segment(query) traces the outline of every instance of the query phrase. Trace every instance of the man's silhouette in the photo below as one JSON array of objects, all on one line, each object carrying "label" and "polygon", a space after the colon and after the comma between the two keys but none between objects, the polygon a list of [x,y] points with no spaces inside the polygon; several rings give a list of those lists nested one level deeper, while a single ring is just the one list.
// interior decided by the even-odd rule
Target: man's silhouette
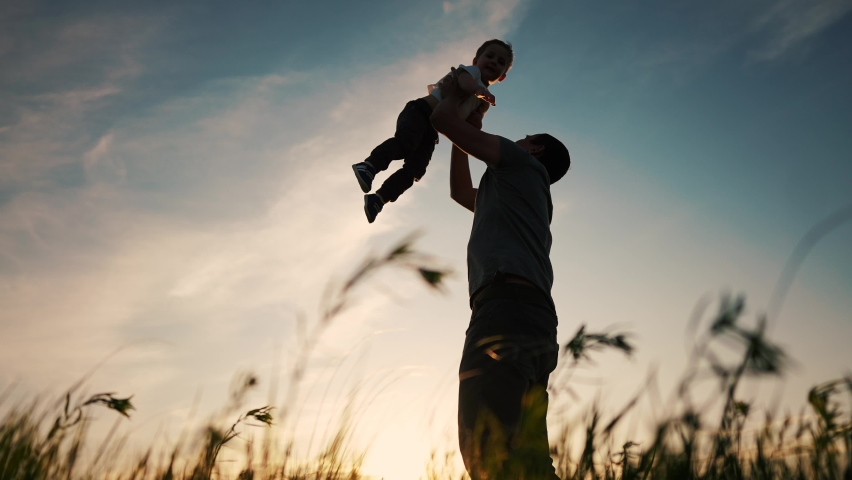
[{"label": "man's silhouette", "polygon": [[[481,117],[472,115],[466,121],[460,119],[456,111],[459,97],[442,99],[431,116],[433,127],[454,143],[451,155],[451,197],[475,214],[467,253],[470,302],[472,313],[461,359],[458,414],[460,447],[466,468],[474,480],[500,478],[557,479],[549,452],[546,422],[548,376],[556,366],[558,354],[556,338],[557,317],[550,293],[553,281],[553,273],[550,260],[552,203],[549,186],[561,178],[570,167],[570,155],[563,144],[548,134],[531,135],[515,142],[481,131]],[[477,188],[472,186],[467,154],[484,162],[488,166]]]}]

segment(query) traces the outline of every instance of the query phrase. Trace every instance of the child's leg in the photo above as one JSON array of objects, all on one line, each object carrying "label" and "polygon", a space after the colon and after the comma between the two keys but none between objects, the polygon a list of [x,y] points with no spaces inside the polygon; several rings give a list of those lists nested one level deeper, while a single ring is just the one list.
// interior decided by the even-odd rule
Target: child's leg
[{"label": "child's leg", "polygon": [[434,150],[437,137],[437,133],[430,125],[428,131],[423,136],[420,142],[414,150],[405,158],[403,167],[392,174],[382,185],[376,192],[384,202],[393,202],[406,190],[412,186],[414,181],[418,181],[424,176]]},{"label": "child's leg", "polygon": [[424,100],[419,99],[408,102],[398,117],[394,137],[390,138],[375,148],[366,160],[379,172],[387,169],[391,161],[406,158],[417,148],[425,134],[433,129],[430,122],[431,108]]}]

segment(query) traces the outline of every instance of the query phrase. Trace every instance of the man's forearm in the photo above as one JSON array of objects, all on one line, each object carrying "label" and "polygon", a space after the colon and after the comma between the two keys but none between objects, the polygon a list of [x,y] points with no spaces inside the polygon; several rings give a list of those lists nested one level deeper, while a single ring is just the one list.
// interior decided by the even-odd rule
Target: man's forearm
[{"label": "man's forearm", "polygon": [[472,181],[470,172],[468,155],[458,148],[454,144],[451,150],[451,169],[450,173],[451,193],[469,190],[472,188]]},{"label": "man's forearm", "polygon": [[468,155],[461,150],[457,146],[453,145],[451,151],[450,186],[451,198],[458,203],[471,211],[474,211],[476,194],[476,190],[472,186],[472,181],[470,172]]},{"label": "man's forearm", "polygon": [[430,118],[433,127],[445,136],[463,151],[481,160],[490,165],[497,165],[500,160],[499,137],[483,132],[458,116],[458,97],[443,98],[434,109]]},{"label": "man's forearm", "polygon": [[445,133],[448,127],[449,127],[454,123],[465,123],[465,120],[459,119],[458,106],[458,99],[453,97],[448,98],[444,97],[435,107],[431,116],[431,121],[434,127],[438,132]]}]

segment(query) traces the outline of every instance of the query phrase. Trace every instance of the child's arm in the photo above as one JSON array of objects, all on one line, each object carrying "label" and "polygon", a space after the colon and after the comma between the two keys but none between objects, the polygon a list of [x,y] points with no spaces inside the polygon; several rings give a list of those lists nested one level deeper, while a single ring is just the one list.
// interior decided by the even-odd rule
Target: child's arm
[{"label": "child's arm", "polygon": [[459,87],[468,94],[477,96],[477,97],[482,99],[494,106],[496,105],[496,99],[492,93],[485,87],[479,85],[475,78],[467,71],[463,69],[459,69],[457,79]]},{"label": "child's arm", "polygon": [[438,83],[442,96],[449,96],[458,95],[462,97],[469,95],[474,95],[484,100],[494,106],[496,105],[494,95],[486,88],[480,85],[470,72],[462,68],[451,68],[451,72]]},{"label": "child's arm", "polygon": [[490,165],[497,166],[500,162],[500,144],[499,137],[484,132],[458,117],[458,103],[461,99],[457,96],[443,98],[434,109],[430,118],[433,126],[436,130],[444,135],[464,152],[477,158]]}]

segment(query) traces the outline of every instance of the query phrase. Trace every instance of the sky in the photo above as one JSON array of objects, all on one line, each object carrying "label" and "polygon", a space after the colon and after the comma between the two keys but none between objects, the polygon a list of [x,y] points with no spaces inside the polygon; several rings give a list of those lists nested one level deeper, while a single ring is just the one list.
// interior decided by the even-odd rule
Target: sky
[{"label": "sky", "polygon": [[[479,44],[492,37],[511,41],[517,58],[506,80],[492,87],[498,103],[485,118],[483,130],[513,139],[544,131],[562,139],[573,155],[570,173],[552,188],[554,206],[552,259],[562,344],[584,323],[591,330],[618,329],[632,332],[638,350],[632,360],[609,353],[587,370],[572,412],[579,416],[595,397],[616,409],[656,370],[661,391],[669,392],[682,371],[690,343],[686,325],[700,299],[744,293],[749,323],[765,312],[783,267],[803,236],[819,221],[852,204],[852,88],[852,1],[704,2],[565,2],[553,0],[306,2],[60,2],[9,0],[0,5],[0,363],[0,388],[13,384],[18,399],[58,394],[96,367],[85,388],[133,395],[137,410],[125,428],[143,443],[177,433],[193,410],[197,423],[225,405],[229,385],[239,372],[256,371],[262,383],[251,404],[287,398],[286,376],[300,346],[299,324],[314,325],[324,286],[413,232],[421,232],[416,247],[454,270],[442,295],[427,289],[408,271],[385,271],[355,292],[355,305],[323,331],[299,394],[301,409],[298,435],[307,435],[313,422],[336,421],[347,399],[358,398],[358,446],[369,447],[363,470],[380,478],[418,478],[432,449],[455,446],[456,373],[468,317],[465,253],[473,215],[449,199],[449,142],[442,137],[425,177],[368,225],[363,213],[362,195],[350,168],[392,133],[399,110],[456,65],[470,63]],[[845,222],[822,237],[803,262],[777,315],[770,319],[770,335],[796,361],[782,381],[752,383],[742,394],[758,403],[798,411],[810,386],[848,374],[852,365],[852,224]],[[638,412],[648,420],[664,415],[644,402]],[[475,180],[485,170],[472,159]]]}]

